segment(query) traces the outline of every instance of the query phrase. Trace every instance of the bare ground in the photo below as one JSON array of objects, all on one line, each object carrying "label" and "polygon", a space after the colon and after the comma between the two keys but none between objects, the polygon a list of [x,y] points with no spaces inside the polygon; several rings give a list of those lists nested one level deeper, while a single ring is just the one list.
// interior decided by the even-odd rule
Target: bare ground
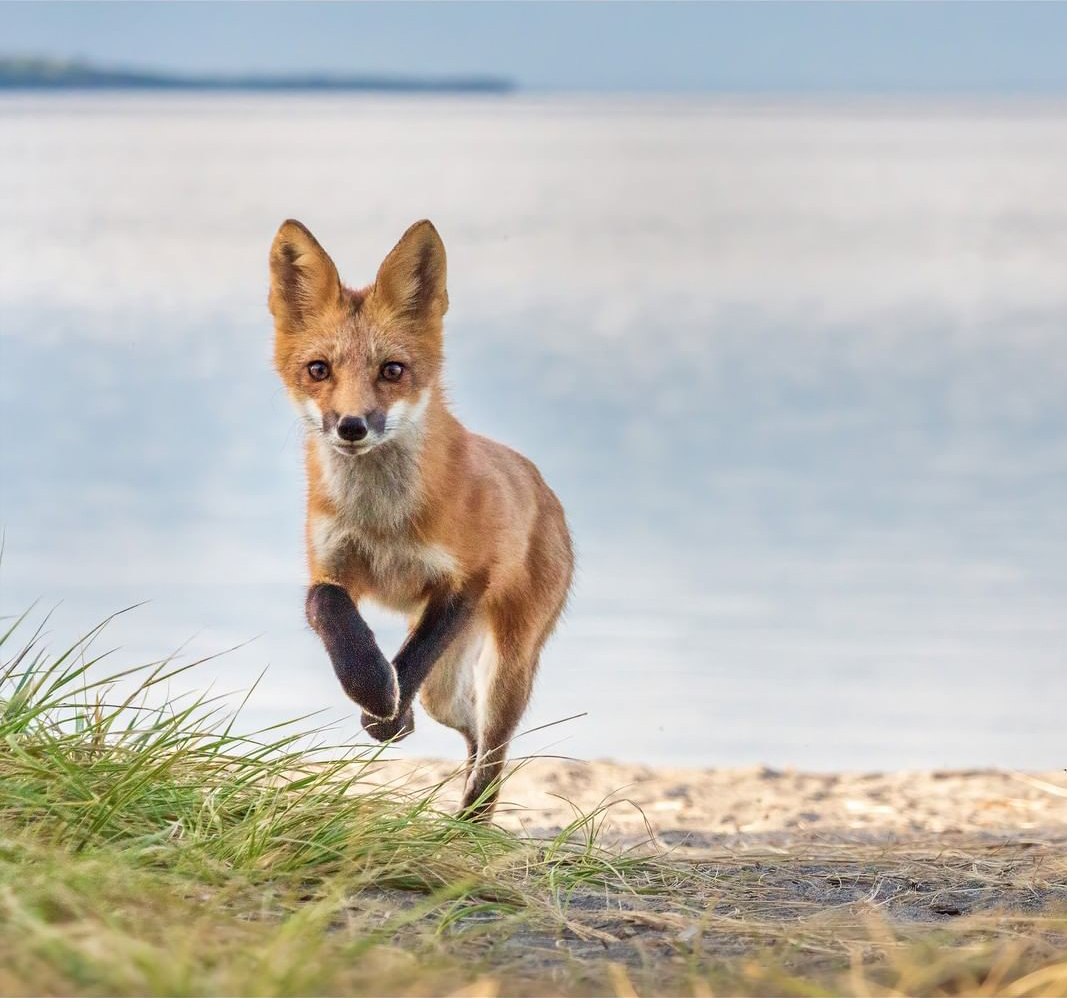
[{"label": "bare ground", "polygon": [[[661,855],[681,871],[676,883],[655,882],[631,893],[577,892],[568,902],[569,927],[562,938],[555,932],[522,931],[497,948],[495,957],[511,967],[505,991],[522,993],[525,973],[534,994],[549,974],[568,975],[570,991],[587,966],[616,967],[616,993],[686,991],[686,975],[696,973],[718,993],[803,993],[813,978],[846,992],[885,985],[911,993],[998,992],[998,975],[1018,983],[1035,967],[1057,966],[1055,979],[1037,979],[1034,993],[1054,993],[1067,979],[1067,779],[1063,773],[1032,774],[986,771],[867,774],[813,774],[757,768],[727,770],[656,768],[605,761],[583,762],[539,759],[516,766],[504,788],[498,823],[539,839],[557,834],[583,813],[609,805],[598,818],[601,843]],[[453,764],[432,760],[394,760],[378,766],[373,779],[415,789],[443,783],[443,802],[456,803],[460,787]]]}]

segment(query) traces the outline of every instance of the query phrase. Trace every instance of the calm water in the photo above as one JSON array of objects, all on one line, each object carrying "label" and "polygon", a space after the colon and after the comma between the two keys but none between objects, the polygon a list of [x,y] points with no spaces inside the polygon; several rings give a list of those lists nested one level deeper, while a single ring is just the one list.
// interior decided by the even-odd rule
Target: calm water
[{"label": "calm water", "polygon": [[[364,282],[409,221],[430,216],[450,251],[449,378],[456,410],[469,425],[520,448],[537,461],[567,506],[581,557],[574,607],[546,654],[528,727],[585,711],[588,716],[523,739],[525,750],[703,765],[767,764],[822,768],[1067,765],[1067,106],[1029,103],[990,107],[709,102],[124,95],[0,99],[2,520],[7,540],[0,597],[8,614],[37,596],[62,603],[51,629],[56,643],[125,604],[152,601],[111,627],[120,662],[253,643],[202,667],[196,684],[243,691],[268,667],[247,711],[250,724],[321,709],[350,731],[353,715],[303,617],[301,432],[270,368],[265,254],[280,219],[301,217],[325,243],[350,283]],[[404,752],[460,756],[460,737],[422,717]],[[375,617],[383,645],[400,642],[397,622]]]}]

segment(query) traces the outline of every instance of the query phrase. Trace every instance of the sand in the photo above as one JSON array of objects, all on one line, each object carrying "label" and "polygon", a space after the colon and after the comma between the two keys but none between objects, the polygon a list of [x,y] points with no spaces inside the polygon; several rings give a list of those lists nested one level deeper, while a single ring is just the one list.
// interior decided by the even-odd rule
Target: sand
[{"label": "sand", "polygon": [[[1067,772],[1025,773],[990,770],[906,772],[878,774],[817,774],[765,768],[725,769],[660,768],[609,761],[534,759],[513,767],[503,791],[496,818],[500,826],[538,836],[554,835],[575,819],[577,811],[588,812],[606,804],[601,830],[604,841],[689,851],[839,842],[935,844],[959,840],[1067,845]],[[442,803],[452,807],[459,801],[460,785],[454,761],[396,759],[376,765],[372,779],[415,790],[443,782]]]}]

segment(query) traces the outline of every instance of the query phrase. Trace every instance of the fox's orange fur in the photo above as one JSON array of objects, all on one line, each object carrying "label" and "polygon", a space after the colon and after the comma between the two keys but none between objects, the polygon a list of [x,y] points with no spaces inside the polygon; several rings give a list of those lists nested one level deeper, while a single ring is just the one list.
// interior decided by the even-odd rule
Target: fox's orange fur
[{"label": "fox's orange fur", "polygon": [[[491,812],[507,747],[528,701],[541,649],[564,607],[573,570],[571,542],[562,507],[531,462],[508,447],[466,430],[448,409],[442,387],[443,318],[448,306],[445,248],[430,221],[413,224],[383,262],[372,285],[356,291],[342,285],[333,262],[305,227],[290,219],[279,228],[270,253],[270,308],[275,320],[275,364],[307,427],[309,621],[322,636],[346,691],[365,708],[364,724],[376,738],[401,737],[411,729],[410,700],[421,682],[421,700],[429,715],[464,734],[469,747],[469,769],[463,807],[481,817]],[[385,663],[354,606],[350,611],[344,592],[355,605],[367,598],[408,615],[412,633],[393,663]]]}]

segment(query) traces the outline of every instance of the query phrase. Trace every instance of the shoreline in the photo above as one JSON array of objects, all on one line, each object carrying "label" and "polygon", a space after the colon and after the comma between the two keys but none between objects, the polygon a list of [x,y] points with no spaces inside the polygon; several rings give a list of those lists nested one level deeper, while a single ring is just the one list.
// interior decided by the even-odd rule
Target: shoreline
[{"label": "shoreline", "polygon": [[[1023,772],[1000,770],[936,770],[883,773],[808,773],[760,766],[728,769],[657,767],[604,760],[582,761],[536,758],[511,763],[494,820],[502,827],[538,838],[555,836],[582,814],[597,812],[600,840],[610,844],[686,851],[793,846],[809,843],[930,845],[963,839],[1024,844],[1067,844],[1067,771]],[[370,764],[361,780],[413,792],[441,785],[440,806],[449,811],[458,804],[461,782],[456,761],[388,758]]]}]

